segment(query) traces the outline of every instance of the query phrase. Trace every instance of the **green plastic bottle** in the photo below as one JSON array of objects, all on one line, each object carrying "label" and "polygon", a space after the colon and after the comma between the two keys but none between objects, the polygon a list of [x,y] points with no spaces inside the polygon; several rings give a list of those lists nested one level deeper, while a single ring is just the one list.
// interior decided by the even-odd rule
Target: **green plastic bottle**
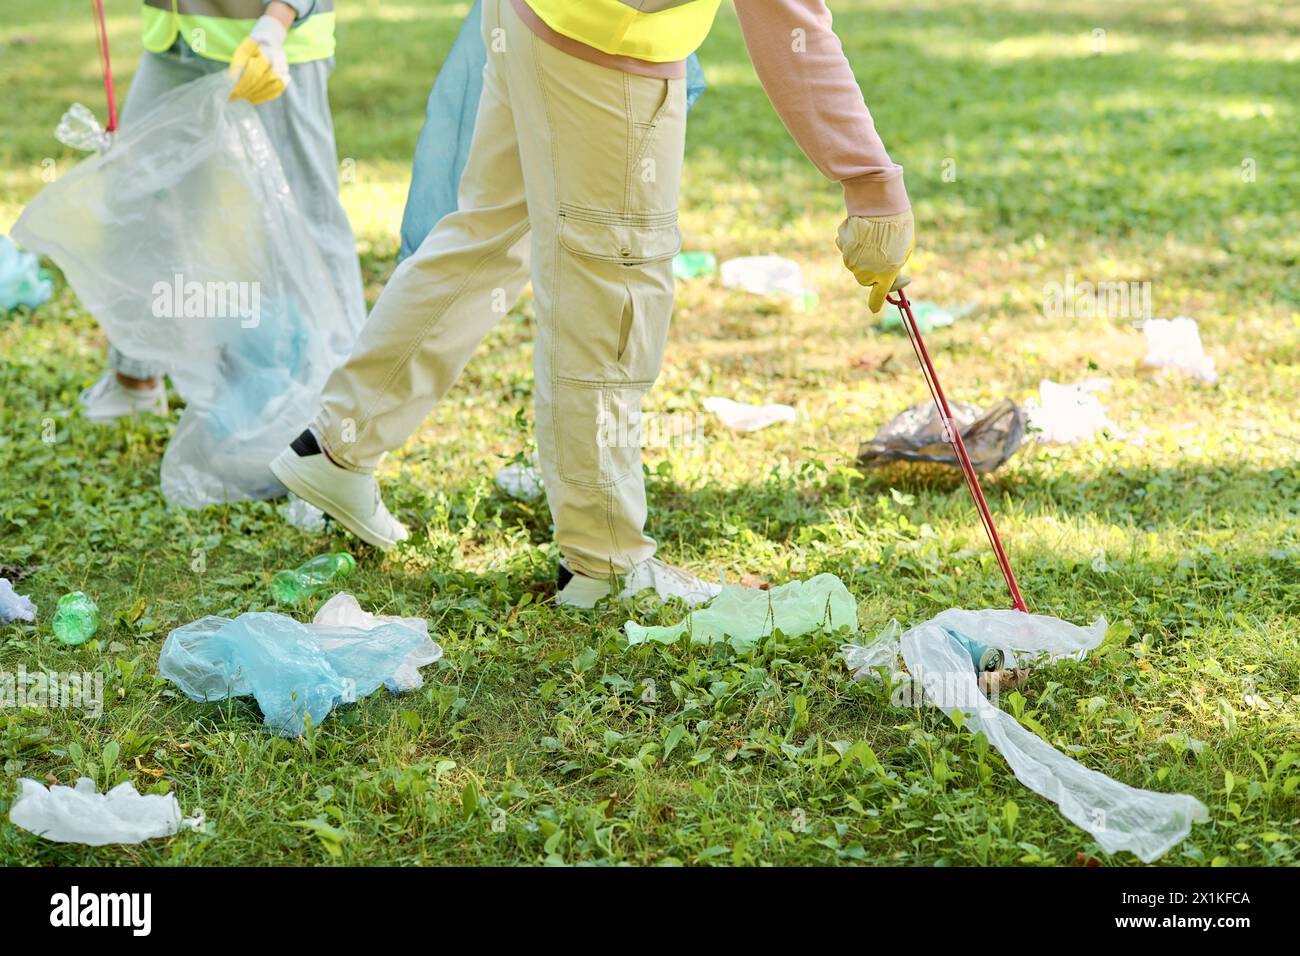
[{"label": "green plastic bottle", "polygon": [[275,574],[271,583],[271,593],[278,602],[286,604],[295,603],[311,595],[332,582],[348,577],[355,569],[355,558],[345,551],[320,555],[311,559],[295,570],[283,570]]},{"label": "green plastic bottle", "polygon": [[52,626],[55,636],[60,642],[70,645],[80,645],[91,639],[98,629],[99,623],[99,611],[95,602],[83,592],[78,591],[65,594],[59,599],[56,611],[52,620]]},{"label": "green plastic bottle", "polygon": [[714,254],[709,252],[679,252],[673,260],[673,272],[676,279],[684,281],[709,275],[716,271],[717,264]]}]

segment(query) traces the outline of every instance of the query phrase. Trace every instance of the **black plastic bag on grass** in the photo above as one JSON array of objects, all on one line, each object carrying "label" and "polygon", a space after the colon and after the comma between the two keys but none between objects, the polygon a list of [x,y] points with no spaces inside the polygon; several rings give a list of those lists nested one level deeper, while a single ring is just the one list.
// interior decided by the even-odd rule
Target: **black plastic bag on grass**
[{"label": "black plastic bag on grass", "polygon": [[[959,468],[955,454],[947,439],[941,418],[933,401],[927,400],[905,410],[881,428],[873,438],[859,447],[857,462],[864,467],[877,467],[893,461],[931,462]],[[1008,460],[1020,446],[1025,434],[1027,414],[1010,399],[1004,399],[983,412],[975,405],[962,402],[951,402],[952,414],[974,468],[980,473],[992,472]]]}]

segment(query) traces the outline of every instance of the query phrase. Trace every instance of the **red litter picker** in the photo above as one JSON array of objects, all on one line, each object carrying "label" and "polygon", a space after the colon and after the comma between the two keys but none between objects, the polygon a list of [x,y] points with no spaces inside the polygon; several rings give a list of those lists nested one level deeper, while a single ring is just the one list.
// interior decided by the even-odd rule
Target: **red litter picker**
[{"label": "red litter picker", "polygon": [[1019,590],[1009,559],[1003,546],[981,488],[977,475],[968,455],[958,427],[954,422],[947,400],[911,309],[911,305],[903,289],[909,280],[899,277],[886,300],[897,306],[938,412],[944,432],[944,437],[952,446],[964,476],[966,484],[996,557],[1015,609],[1027,613],[1027,608]]},{"label": "red litter picker", "polygon": [[118,127],[116,100],[103,0],[93,0],[93,10],[95,18],[97,49],[100,61],[102,77],[107,101],[108,117],[105,132],[109,134],[115,133]]}]

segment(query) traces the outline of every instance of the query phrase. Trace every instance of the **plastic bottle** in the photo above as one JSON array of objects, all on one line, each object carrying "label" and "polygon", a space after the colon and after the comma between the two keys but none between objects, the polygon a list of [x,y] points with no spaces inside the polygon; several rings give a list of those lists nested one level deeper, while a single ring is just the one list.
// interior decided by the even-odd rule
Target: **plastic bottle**
[{"label": "plastic bottle", "polygon": [[283,570],[276,573],[271,582],[272,595],[280,603],[294,603],[313,594],[329,583],[349,576],[355,570],[355,559],[347,552],[326,553],[311,559],[295,570]]},{"label": "plastic bottle", "polygon": [[679,252],[673,261],[673,272],[676,279],[684,281],[709,275],[716,271],[717,266],[715,254],[708,252]]},{"label": "plastic bottle", "polygon": [[945,628],[946,633],[965,649],[970,655],[976,672],[1002,670],[1005,659],[1004,653],[1000,649],[980,644],[950,628]]},{"label": "plastic bottle", "polygon": [[99,627],[99,610],[95,602],[83,592],[78,591],[65,594],[59,599],[56,611],[52,620],[52,626],[55,636],[60,642],[70,645],[82,645],[93,637]]},{"label": "plastic bottle", "polygon": [[[911,304],[914,319],[920,332],[924,334],[936,329],[953,325],[956,320],[967,313],[970,309],[949,310],[930,302],[914,301]],[[888,308],[882,311],[880,321],[880,329],[894,331],[905,331],[904,322],[898,309]]]}]

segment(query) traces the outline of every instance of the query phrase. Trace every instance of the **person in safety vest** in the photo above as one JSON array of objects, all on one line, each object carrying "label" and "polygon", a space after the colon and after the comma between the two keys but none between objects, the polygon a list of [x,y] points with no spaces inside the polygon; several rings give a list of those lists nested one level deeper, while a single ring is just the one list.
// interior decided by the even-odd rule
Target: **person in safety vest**
[{"label": "person in safety vest", "polygon": [[[369,544],[389,549],[408,534],[383,504],[373,472],[385,453],[402,445],[416,430],[520,291],[516,275],[524,255],[529,259],[536,303],[535,400],[540,465],[560,556],[558,602],[588,608],[605,594],[630,595],[646,588],[695,604],[715,596],[721,588],[655,558],[655,541],[644,532],[647,513],[638,428],[640,401],[660,373],[673,303],[672,259],[679,250],[678,207],[685,124],[684,61],[706,38],[722,0],[484,0],[481,26],[488,53],[484,89],[456,211],[443,218],[419,248],[398,266],[363,328],[349,360],[326,381],[317,418],[270,466],[282,483]],[[848,215],[837,238],[846,265],[869,292],[871,309],[878,311],[913,248],[913,220],[900,166],[889,160],[822,0],[735,0],[744,37],[767,94],[793,137],[827,177],[842,183]]]},{"label": "person in safety vest", "polygon": [[[144,0],[142,9],[144,53],[122,110],[123,126],[152,110],[161,96],[185,83],[228,68],[238,74],[231,96],[252,101],[280,160],[288,183],[311,228],[343,308],[358,326],[365,315],[363,288],[353,232],[338,197],[338,163],[326,82],[334,64],[334,0]],[[80,396],[88,419],[101,423],[143,411],[168,412],[162,371],[109,346],[109,371]]]}]

